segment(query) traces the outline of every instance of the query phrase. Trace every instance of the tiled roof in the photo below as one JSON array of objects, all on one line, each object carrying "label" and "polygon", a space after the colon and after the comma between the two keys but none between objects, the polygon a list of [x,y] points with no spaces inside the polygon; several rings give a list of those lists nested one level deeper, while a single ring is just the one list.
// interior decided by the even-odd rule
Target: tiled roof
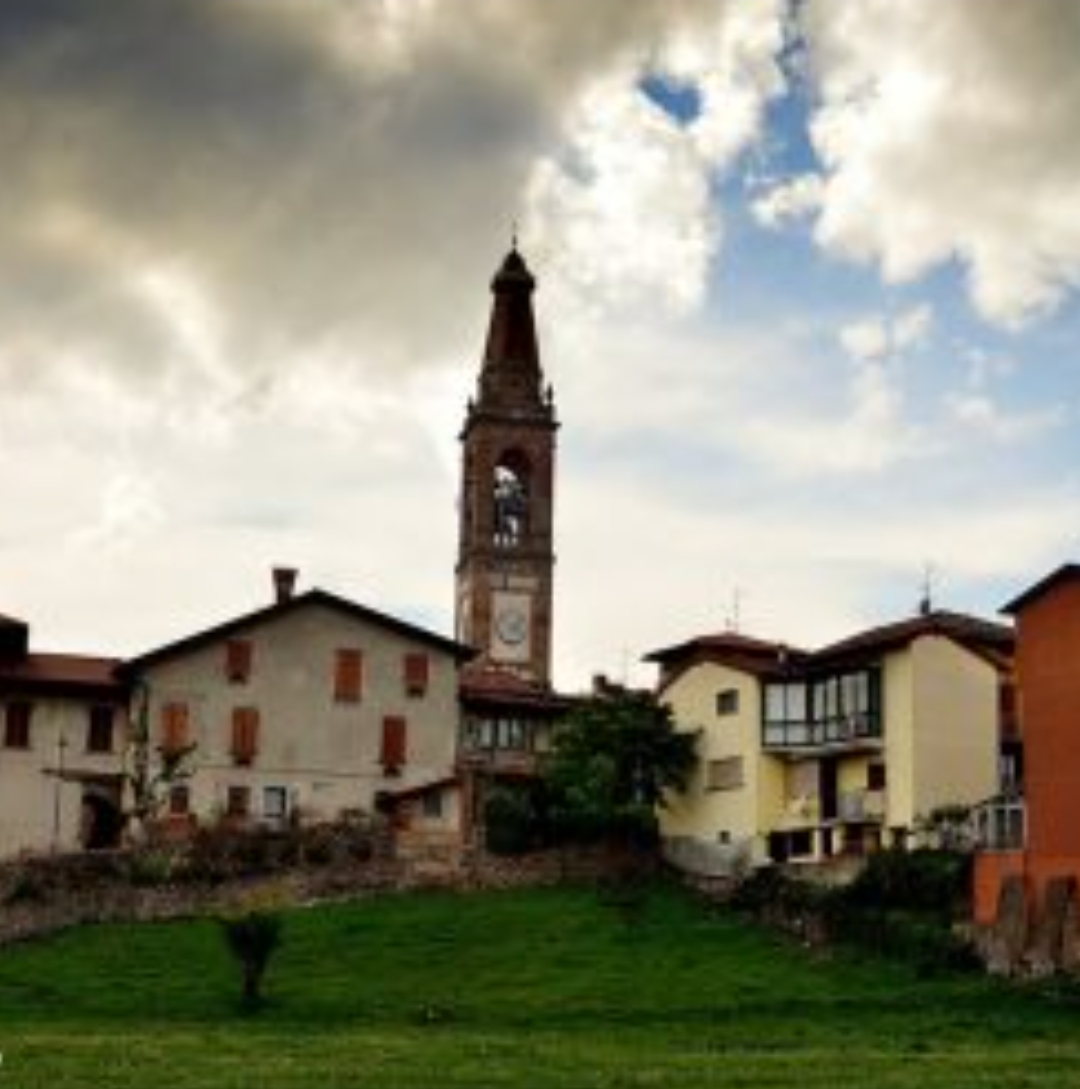
[{"label": "tiled roof", "polygon": [[537,684],[507,670],[475,666],[464,668],[459,685],[459,695],[463,704],[477,708],[503,705],[528,708],[553,714],[561,713],[574,704],[571,698],[554,692],[549,688]]},{"label": "tiled roof", "polygon": [[1007,604],[1001,608],[1001,612],[1010,615],[1014,615],[1034,600],[1060,584],[1064,582],[1080,579],[1080,564],[1068,563],[1061,566],[1037,582]]},{"label": "tiled roof", "polygon": [[813,653],[812,660],[825,662],[864,654],[884,651],[905,645],[922,636],[931,635],[943,636],[972,649],[1010,651],[1014,643],[1014,633],[1011,627],[968,615],[941,610],[936,610],[896,622],[872,628],[822,648]]},{"label": "tiled roof", "polygon": [[115,673],[121,662],[112,658],[46,653],[31,653],[19,660],[0,664],[0,687],[39,691],[50,690],[112,690],[119,695],[123,688]]},{"label": "tiled roof", "polygon": [[162,646],[128,660],[123,665],[123,670],[130,673],[152,664],[202,647],[228,637],[236,632],[313,605],[319,605],[392,632],[452,655],[461,662],[475,655],[473,648],[428,630],[319,589],[314,588],[286,600],[245,614]]},{"label": "tiled roof", "polygon": [[939,610],[866,630],[812,652],[731,632],[702,636],[647,654],[644,660],[659,663],[662,669],[661,685],[666,688],[687,668],[701,661],[715,662],[754,676],[767,677],[782,675],[792,669],[811,670],[818,666],[832,669],[837,663],[863,658],[903,646],[924,635],[943,635],[1002,666],[1007,662],[1014,645],[1014,634],[1011,627],[964,614]]},{"label": "tiled roof", "polygon": [[755,675],[770,675],[805,660],[806,652],[783,643],[760,640],[733,631],[696,637],[685,642],[656,650],[646,655],[644,660],[660,664],[665,671],[671,671],[698,661],[716,662]]}]

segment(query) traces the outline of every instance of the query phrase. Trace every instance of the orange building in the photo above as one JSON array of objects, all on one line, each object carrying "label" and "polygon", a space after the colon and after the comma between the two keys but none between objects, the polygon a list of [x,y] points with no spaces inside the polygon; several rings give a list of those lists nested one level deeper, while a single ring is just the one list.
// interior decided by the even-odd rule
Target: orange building
[{"label": "orange building", "polygon": [[1002,888],[1008,877],[1018,878],[1022,884],[1028,917],[1038,923],[1047,910],[1047,891],[1052,884],[1080,884],[1080,564],[1066,564],[1033,586],[1002,609],[1015,617],[1017,629],[1016,664],[1019,709],[1024,748],[1024,809],[1013,803],[1018,820],[996,823],[996,832],[1006,827],[1008,835],[992,834],[984,838],[986,845],[975,858],[974,915],[977,924],[988,925],[998,922]]}]

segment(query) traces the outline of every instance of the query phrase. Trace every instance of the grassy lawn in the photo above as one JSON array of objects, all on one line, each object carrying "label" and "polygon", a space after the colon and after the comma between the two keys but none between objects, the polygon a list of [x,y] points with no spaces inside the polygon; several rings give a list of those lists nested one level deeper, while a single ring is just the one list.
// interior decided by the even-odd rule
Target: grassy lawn
[{"label": "grassy lawn", "polygon": [[258,1089],[358,1087],[675,1087],[714,1086],[854,1087],[1079,1086],[1080,1082],[1080,999],[1061,991],[1008,989],[974,976],[921,977],[903,965],[814,953],[662,887],[652,893],[638,923],[629,926],[590,890],[550,890],[468,895],[410,895],[290,913],[268,977],[268,1003],[257,1017],[238,1013],[236,973],[214,924],[206,922],[88,928],[33,945],[0,950],[0,1089],[39,1086],[50,1089],[166,1086]]}]

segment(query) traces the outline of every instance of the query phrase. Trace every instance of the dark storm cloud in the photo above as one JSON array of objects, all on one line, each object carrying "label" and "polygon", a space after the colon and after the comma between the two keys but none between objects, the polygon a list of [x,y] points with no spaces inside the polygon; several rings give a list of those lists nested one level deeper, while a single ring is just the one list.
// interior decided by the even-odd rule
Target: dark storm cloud
[{"label": "dark storm cloud", "polygon": [[484,301],[478,290],[509,233],[521,186],[539,145],[554,132],[562,106],[588,76],[628,48],[646,52],[671,6],[655,3],[485,2],[442,5],[223,0],[6,0],[0,7],[0,324],[7,332],[0,353],[20,355],[24,366],[78,353],[124,373],[150,373],[186,358],[170,328],[169,304],[139,288],[147,273],[180,279],[214,320],[228,365],[270,371],[300,352],[346,346],[370,370],[415,366],[476,325]]}]

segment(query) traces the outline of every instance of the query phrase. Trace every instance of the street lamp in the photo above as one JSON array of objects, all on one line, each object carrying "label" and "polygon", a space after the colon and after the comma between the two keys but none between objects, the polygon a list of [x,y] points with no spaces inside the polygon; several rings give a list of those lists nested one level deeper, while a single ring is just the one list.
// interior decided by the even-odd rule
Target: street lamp
[{"label": "street lamp", "polygon": [[59,850],[60,838],[62,789],[65,766],[65,752],[68,744],[66,734],[61,730],[57,742],[57,759],[56,780],[54,789],[53,825],[52,848],[54,853]]}]

